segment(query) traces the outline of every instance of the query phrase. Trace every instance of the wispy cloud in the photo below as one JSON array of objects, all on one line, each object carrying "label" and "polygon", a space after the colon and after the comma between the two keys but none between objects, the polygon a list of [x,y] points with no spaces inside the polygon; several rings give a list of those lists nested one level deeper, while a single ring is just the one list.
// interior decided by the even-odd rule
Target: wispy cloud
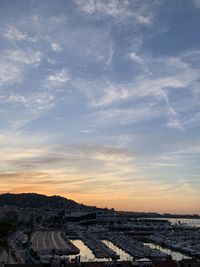
[{"label": "wispy cloud", "polygon": [[[25,186],[28,188],[32,185],[36,185],[43,183],[56,177],[58,191],[60,185],[66,184],[73,190],[79,190],[88,191],[88,189],[92,190],[94,183],[98,186],[96,186],[97,191],[104,187],[108,183],[112,183],[113,180],[118,181],[120,174],[130,170],[130,167],[127,165],[126,161],[132,159],[132,155],[128,150],[117,148],[110,146],[99,146],[90,144],[86,145],[68,145],[60,147],[50,146],[48,144],[49,136],[40,138],[36,137],[26,144],[25,140],[29,137],[25,135],[15,135],[16,146],[5,144],[9,144],[9,136],[8,134],[1,138],[4,146],[0,153],[1,155],[1,176],[2,186],[11,185],[16,180],[21,183],[21,188]],[[51,185],[49,182],[49,189],[52,190]],[[46,145],[43,142],[45,137]],[[43,146],[39,145],[42,141]],[[33,144],[35,148],[33,149]],[[9,172],[7,171],[9,167]]]},{"label": "wispy cloud", "polygon": [[0,59],[1,64],[0,67],[0,86],[5,85],[13,84],[17,83],[22,82],[27,65],[29,67],[37,67],[42,59],[42,54],[40,51],[17,49],[7,49],[2,52]]},{"label": "wispy cloud", "polygon": [[112,0],[106,1],[90,0],[84,1],[76,0],[74,1],[80,9],[82,11],[89,15],[102,16],[110,16],[114,18],[116,18],[120,20],[121,18],[125,19],[130,18],[135,19],[135,20],[138,24],[142,24],[147,25],[151,23],[153,18],[152,13],[152,7],[156,4],[155,0],[150,6],[146,0],[145,6],[144,4],[140,4],[136,1],[126,1]]},{"label": "wispy cloud", "polygon": [[[183,107],[177,106],[175,102],[171,103],[170,94],[177,90],[184,91],[196,92],[196,83],[200,77],[198,69],[193,67],[189,62],[192,58],[196,60],[199,54],[197,50],[194,54],[193,50],[190,54],[184,54],[176,57],[166,58],[158,58],[154,59],[150,57],[145,57],[145,71],[141,70],[141,74],[131,82],[122,84],[116,84],[105,80],[100,83],[94,81],[94,83],[80,82],[80,86],[86,93],[93,107],[98,108],[104,108],[96,113],[102,114],[102,120],[110,118],[110,120],[114,120],[125,123],[137,122],[144,119],[146,120],[158,117],[168,118],[167,119],[166,127],[182,130],[187,124],[189,120],[185,118],[184,111],[187,110],[187,106]],[[134,53],[134,61],[138,59],[141,63],[144,61]],[[127,103],[129,107],[124,107],[124,105],[118,106],[121,103]],[[130,99],[134,104],[130,106]],[[194,119],[194,114],[193,115],[190,120]],[[195,117],[198,121],[198,116]],[[87,88],[93,88],[90,90]]]},{"label": "wispy cloud", "polygon": [[8,25],[7,26],[3,34],[5,38],[9,40],[10,41],[18,41],[27,40],[28,36],[27,34],[20,31],[16,28],[14,26]]},{"label": "wispy cloud", "polygon": [[54,85],[62,84],[70,80],[70,78],[69,73],[67,69],[63,69],[59,71],[58,71],[53,74],[48,76],[46,80],[48,80],[46,81]]},{"label": "wispy cloud", "polygon": [[6,58],[12,62],[21,63],[29,64],[33,64],[37,66],[40,62],[42,58],[42,53],[40,51],[26,50],[7,50],[5,53]]},{"label": "wispy cloud", "polygon": [[53,51],[62,51],[62,49],[60,45],[58,43],[54,42],[52,44],[51,42],[51,47]]},{"label": "wispy cloud", "polygon": [[109,106],[114,103],[124,99],[127,99],[128,95],[128,92],[126,88],[117,84],[113,83],[106,79],[101,80],[103,81],[88,81],[83,80],[75,81],[75,86],[84,93],[85,93],[90,102],[89,105],[96,108],[100,107]]},{"label": "wispy cloud", "polygon": [[5,61],[7,60],[0,60],[0,86],[10,84],[17,83],[21,81],[22,77],[21,69],[17,66],[12,64],[13,63],[7,62]]},{"label": "wispy cloud", "polygon": [[46,91],[47,92],[41,92],[30,95],[29,96],[12,93],[6,97],[5,102],[15,103],[21,105],[25,107],[32,108],[36,110],[45,110],[51,108],[55,103],[55,96]]},{"label": "wispy cloud", "polygon": [[27,21],[28,20],[30,24],[29,26],[33,26],[32,24],[34,20],[32,21],[31,22],[29,17],[26,18],[18,21],[17,21],[15,25],[11,24],[5,24],[3,28],[2,26],[1,32],[3,37],[9,42],[16,47],[17,47],[21,44],[26,45],[29,43],[36,43],[41,37],[36,31],[30,32],[30,28],[28,28]]},{"label": "wispy cloud", "polygon": [[137,63],[142,64],[143,64],[143,59],[134,52],[130,53],[129,54],[130,59]]}]

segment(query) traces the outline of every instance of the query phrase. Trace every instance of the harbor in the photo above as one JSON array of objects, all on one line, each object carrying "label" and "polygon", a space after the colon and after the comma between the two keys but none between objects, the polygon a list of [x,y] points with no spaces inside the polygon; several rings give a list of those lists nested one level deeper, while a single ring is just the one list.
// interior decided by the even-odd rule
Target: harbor
[{"label": "harbor", "polygon": [[[173,223],[167,220],[151,219],[127,220],[110,216],[112,217],[104,217],[95,224],[89,227],[86,227],[79,223],[73,223],[67,224],[67,232],[64,226],[62,230],[38,230],[33,232],[31,237],[32,249],[43,258],[45,254],[50,255],[55,254],[55,256],[68,257],[71,262],[78,256],[83,261],[109,261],[130,260],[130,261],[143,259],[156,260],[170,260],[168,259],[178,260],[196,258],[200,257],[200,237],[199,228],[197,227],[179,223]],[[112,226],[110,226],[112,221]]]},{"label": "harbor", "polygon": [[119,259],[125,261],[133,261],[133,257],[129,254],[127,253],[123,250],[117,246],[115,245],[111,242],[107,240],[102,240],[105,244],[107,246],[117,253],[118,256],[119,254]]},{"label": "harbor", "polygon": [[175,251],[169,248],[163,247],[157,244],[151,243],[145,243],[144,242],[145,246],[149,246],[150,248],[157,249],[165,253],[171,257],[173,261],[174,260],[179,261],[183,259],[190,259],[192,258],[180,252]]},{"label": "harbor", "polygon": [[[16,252],[16,260],[19,263],[29,261],[37,264],[41,262],[46,264],[53,260],[59,262],[111,262],[128,261],[132,262],[145,260],[145,261],[192,260],[200,258],[200,232],[198,227],[179,222],[173,223],[167,219],[145,218],[132,218],[127,214],[123,215],[119,213],[100,213],[94,214],[94,212],[74,212],[65,216],[60,218],[60,224],[52,224],[52,220],[49,220],[49,224],[43,224],[43,220],[36,220],[35,214],[32,221],[32,228],[22,229],[17,232],[12,238],[10,244],[17,253],[20,252],[19,256]],[[46,216],[54,216],[57,210],[50,210]]]},{"label": "harbor", "polygon": [[189,228],[184,226],[184,227],[180,226],[179,228],[175,227],[173,231],[164,231],[155,233],[152,235],[146,238],[149,241],[164,247],[171,249],[171,250],[180,252],[188,256],[193,257],[199,258],[200,256],[200,233],[198,229],[199,228]]}]

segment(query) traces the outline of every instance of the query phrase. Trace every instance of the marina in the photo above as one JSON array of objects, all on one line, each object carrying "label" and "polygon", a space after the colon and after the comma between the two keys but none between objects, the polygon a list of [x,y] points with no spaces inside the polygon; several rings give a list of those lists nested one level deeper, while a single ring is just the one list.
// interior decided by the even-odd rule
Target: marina
[{"label": "marina", "polygon": [[193,226],[198,227],[200,228],[200,219],[193,219],[177,218],[167,218],[167,220],[171,222],[173,224],[178,224],[182,223],[180,224],[185,224],[189,226]]},{"label": "marina", "polygon": [[111,242],[107,240],[102,240],[105,245],[110,248],[117,253],[118,256],[119,254],[119,259],[125,261],[132,261],[133,259],[133,257],[129,254],[122,250],[122,249],[115,245]]},{"label": "marina", "polygon": [[168,248],[165,248],[157,244],[151,243],[144,243],[145,246],[149,246],[150,248],[157,249],[169,255],[174,260],[179,261],[183,259],[190,259],[192,258],[179,252],[174,251]]},{"label": "marina", "polygon": [[173,231],[168,231],[156,232],[152,235],[148,237],[146,237],[147,240],[151,242],[170,249],[174,251],[177,251],[182,253],[188,256],[193,257],[200,258],[200,233],[197,228],[189,228],[182,226],[178,227],[175,227]]},{"label": "marina", "polygon": [[[13,238],[15,245],[17,251],[22,251],[21,255],[24,262],[28,256],[33,262],[37,263],[41,262],[48,263],[52,261],[73,263],[84,262],[107,262],[130,261],[130,262],[146,260],[151,261],[162,261],[175,260],[177,261],[199,259],[200,255],[200,232],[198,227],[193,226],[182,223],[173,223],[167,220],[160,219],[142,218],[135,219],[114,215],[104,214],[99,216],[97,220],[90,225],[86,224],[91,221],[89,214],[77,213],[73,217],[76,222],[67,222],[63,220],[61,227],[50,226],[45,228],[35,224],[35,229],[29,233],[26,231],[19,231]],[[87,214],[89,219],[85,219]],[[30,251],[25,249],[30,247]],[[25,248],[23,244],[27,244]]]},{"label": "marina", "polygon": [[92,251],[96,258],[105,258],[115,260],[119,259],[119,256],[110,248],[103,243],[97,236],[89,234],[82,234],[81,237],[81,239],[88,248]]},{"label": "marina", "polygon": [[[31,238],[32,247],[35,251],[41,254],[52,254],[52,250],[54,250],[56,255],[65,256],[69,256],[70,260],[74,259],[73,255],[80,256],[81,261],[98,261],[139,260],[143,258],[147,258],[151,260],[164,260],[171,259],[176,260],[189,259],[192,257],[200,257],[200,235],[198,228],[179,223],[171,225],[167,220],[159,220],[154,225],[154,220],[149,220],[145,220],[131,221],[126,223],[127,228],[123,231],[110,231],[108,227],[98,225],[93,226],[86,230],[86,228],[78,224],[74,224],[71,228],[69,226],[67,233],[63,230],[34,231]],[[124,226],[121,223],[120,229]],[[67,235],[69,231],[72,235]]]},{"label": "marina", "polygon": [[145,246],[142,241],[136,240],[122,234],[114,235],[112,235],[110,234],[108,239],[115,245],[120,248],[124,251],[130,255],[135,259],[147,258],[152,259],[159,259],[161,260],[169,258],[169,256],[165,253],[160,251],[160,250],[153,248],[148,247],[150,246]]},{"label": "marina", "polygon": [[77,239],[79,240],[69,240],[79,249],[80,253],[81,261],[87,261],[85,262],[90,261],[97,261],[100,259],[95,258],[94,254],[92,252],[83,242],[84,241]]}]

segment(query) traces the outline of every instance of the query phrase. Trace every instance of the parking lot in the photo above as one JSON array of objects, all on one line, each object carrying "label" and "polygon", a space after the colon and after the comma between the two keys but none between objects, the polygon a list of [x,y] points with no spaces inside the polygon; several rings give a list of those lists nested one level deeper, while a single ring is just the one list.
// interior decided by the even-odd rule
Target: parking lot
[{"label": "parking lot", "polygon": [[43,251],[55,249],[56,250],[64,250],[62,251],[70,250],[71,248],[70,243],[65,241],[65,240],[62,236],[62,235],[61,231],[57,230],[53,231],[36,231],[32,234],[31,238],[32,248],[36,251]]}]

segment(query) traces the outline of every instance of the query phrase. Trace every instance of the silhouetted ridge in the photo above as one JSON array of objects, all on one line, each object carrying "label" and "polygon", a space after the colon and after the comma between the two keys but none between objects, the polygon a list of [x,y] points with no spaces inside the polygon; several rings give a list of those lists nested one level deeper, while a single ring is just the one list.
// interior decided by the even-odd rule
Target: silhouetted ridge
[{"label": "silhouetted ridge", "polygon": [[66,206],[72,207],[79,206],[79,204],[72,200],[67,199],[63,197],[55,195],[53,196],[48,196],[40,194],[32,193],[25,193],[17,194],[8,193],[4,194],[0,194],[0,206],[11,205],[13,206],[24,207],[39,208],[43,206],[58,207],[63,205]]}]

